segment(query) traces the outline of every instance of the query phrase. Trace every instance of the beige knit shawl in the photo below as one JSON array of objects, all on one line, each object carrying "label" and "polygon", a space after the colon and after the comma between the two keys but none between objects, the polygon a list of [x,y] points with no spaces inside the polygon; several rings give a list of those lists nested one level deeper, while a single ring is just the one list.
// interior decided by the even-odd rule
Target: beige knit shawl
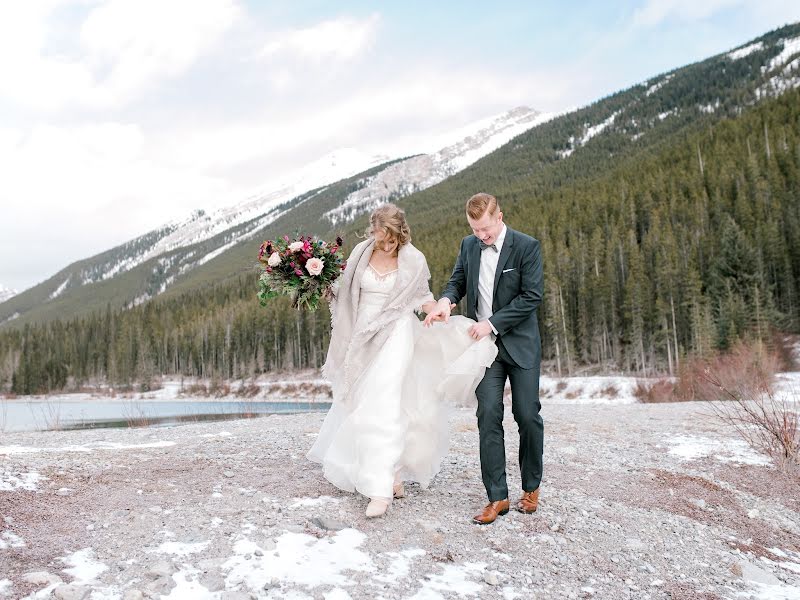
[{"label": "beige knit shawl", "polygon": [[331,381],[334,402],[349,405],[353,388],[391,334],[394,322],[402,316],[420,308],[423,303],[433,299],[428,282],[430,274],[425,256],[410,243],[401,246],[398,252],[398,273],[395,283],[379,316],[364,327],[356,330],[362,276],[369,263],[374,245],[374,238],[370,238],[356,245],[348,259],[346,269],[340,277],[335,296],[331,304],[332,333],[326,360],[322,372]]}]

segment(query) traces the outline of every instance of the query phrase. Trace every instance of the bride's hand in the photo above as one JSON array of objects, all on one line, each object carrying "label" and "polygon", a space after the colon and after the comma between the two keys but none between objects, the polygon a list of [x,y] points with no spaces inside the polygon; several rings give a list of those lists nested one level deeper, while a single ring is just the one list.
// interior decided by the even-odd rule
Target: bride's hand
[{"label": "bride's hand", "polygon": [[451,311],[456,305],[452,303],[446,298],[442,298],[436,303],[431,311],[427,315],[424,322],[424,327],[430,327],[434,321],[441,321],[448,322]]}]

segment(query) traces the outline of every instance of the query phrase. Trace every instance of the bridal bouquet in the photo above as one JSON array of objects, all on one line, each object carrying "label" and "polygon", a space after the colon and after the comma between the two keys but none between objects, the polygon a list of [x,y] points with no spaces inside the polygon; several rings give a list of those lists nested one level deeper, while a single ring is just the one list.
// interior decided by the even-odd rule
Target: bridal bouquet
[{"label": "bridal bouquet", "polygon": [[321,298],[343,271],[346,265],[343,254],[341,237],[336,238],[335,244],[330,244],[313,236],[300,236],[292,241],[287,235],[274,241],[269,240],[261,243],[258,260],[265,265],[265,271],[260,275],[258,296],[261,306],[266,306],[268,299],[281,295],[291,296],[292,307],[298,309],[305,308],[311,311],[317,310]]}]

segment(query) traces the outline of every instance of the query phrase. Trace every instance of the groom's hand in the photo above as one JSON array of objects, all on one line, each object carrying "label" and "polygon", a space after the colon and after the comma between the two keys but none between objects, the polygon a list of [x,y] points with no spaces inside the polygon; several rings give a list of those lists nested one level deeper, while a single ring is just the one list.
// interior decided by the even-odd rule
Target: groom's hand
[{"label": "groom's hand", "polygon": [[455,307],[451,303],[449,299],[445,297],[440,299],[436,304],[435,308],[427,315],[424,321],[424,327],[430,327],[434,321],[441,321],[448,322],[452,307]]},{"label": "groom's hand", "polygon": [[490,323],[487,319],[476,323],[469,328],[468,333],[473,340],[479,340],[489,335],[493,331]]}]

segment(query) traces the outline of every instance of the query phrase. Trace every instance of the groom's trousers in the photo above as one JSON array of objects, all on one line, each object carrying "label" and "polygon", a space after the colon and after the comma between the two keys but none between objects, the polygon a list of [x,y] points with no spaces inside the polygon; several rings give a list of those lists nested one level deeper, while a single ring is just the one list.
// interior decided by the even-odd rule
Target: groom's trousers
[{"label": "groom's trousers", "polygon": [[480,444],[480,458],[482,478],[490,503],[508,498],[503,422],[504,412],[503,396],[506,380],[510,381],[512,396],[512,412],[519,429],[520,440],[519,449],[519,461],[523,491],[529,492],[538,488],[541,482],[543,466],[543,441],[544,425],[540,415],[539,386],[540,367],[538,363],[532,369],[523,369],[513,360],[503,346],[502,342],[497,340],[498,354],[495,361],[487,370],[483,379],[476,389],[478,403],[477,414]]}]

